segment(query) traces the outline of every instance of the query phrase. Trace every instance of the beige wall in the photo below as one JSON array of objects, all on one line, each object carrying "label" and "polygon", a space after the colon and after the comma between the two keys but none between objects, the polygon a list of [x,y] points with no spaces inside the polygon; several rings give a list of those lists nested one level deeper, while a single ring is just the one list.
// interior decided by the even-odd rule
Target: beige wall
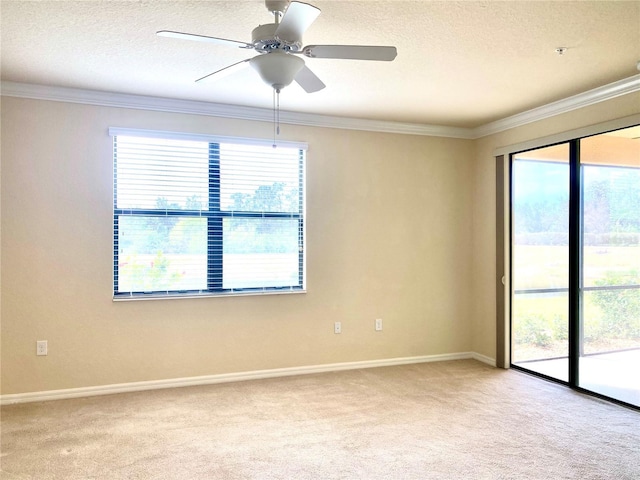
[{"label": "beige wall", "polygon": [[[218,118],[10,98],[2,98],[2,215],[1,361],[2,394],[7,394],[321,364],[472,351],[495,358],[495,169],[493,153],[496,148],[640,113],[639,92],[473,141],[283,125],[283,139],[308,142],[307,185],[308,294],[121,302],[111,301],[112,225],[112,153],[109,126],[270,138],[271,124]],[[49,356],[35,356],[35,340],[49,340]],[[385,331],[376,333],[372,322],[383,317]],[[343,334],[333,335],[333,321],[343,321]]]},{"label": "beige wall", "polygon": [[640,93],[633,93],[564,114],[485,137],[475,141],[475,161],[473,165],[474,190],[472,200],[474,210],[473,217],[472,291],[474,300],[471,318],[472,340],[472,351],[495,358],[496,338],[495,315],[495,234],[495,160],[493,154],[497,148],[516,144],[640,113]]},{"label": "beige wall", "polygon": [[[282,125],[283,138],[308,142],[307,187],[308,290],[307,294],[119,302],[112,302],[112,150],[107,128],[113,126],[270,138],[271,124],[217,118],[11,98],[2,98],[2,289],[1,293],[2,393],[6,394],[342,362],[471,351],[472,280],[474,176],[480,172],[473,164],[474,141]],[[35,356],[35,342],[43,338],[49,341],[49,356]],[[476,342],[484,354],[493,357],[490,342],[482,337]],[[384,332],[374,332],[374,318],[384,318]],[[343,334],[333,334],[333,321],[343,321]],[[476,212],[491,219],[491,212]],[[490,172],[481,172],[481,182]],[[483,303],[484,315],[491,313]],[[477,187],[475,197],[483,197]]]}]

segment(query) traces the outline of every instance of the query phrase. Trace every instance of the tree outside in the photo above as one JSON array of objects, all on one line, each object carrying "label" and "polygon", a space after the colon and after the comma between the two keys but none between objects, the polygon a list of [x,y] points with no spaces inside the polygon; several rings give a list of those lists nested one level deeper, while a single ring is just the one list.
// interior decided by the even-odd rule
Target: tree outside
[{"label": "tree outside", "polygon": [[[119,216],[119,291],[153,291],[207,289],[207,217],[184,215]],[[288,255],[289,270],[294,269],[296,274],[286,273],[287,282],[297,281],[297,257],[299,250],[299,227],[297,218],[247,218],[231,216],[223,220],[223,253],[231,265],[238,262],[237,255],[243,255],[244,259],[235,270],[244,269],[246,273],[230,273],[231,277],[242,277],[240,283],[247,285],[247,276],[252,277],[250,256],[261,255]],[[270,185],[259,185],[252,194],[237,192],[231,195],[232,203],[224,209],[229,212],[287,212],[298,213],[298,189],[288,188],[284,182],[275,182]],[[185,199],[184,207],[168,201],[166,197],[157,197],[156,208],[161,211],[178,210],[197,212],[207,205],[196,194]]]}]

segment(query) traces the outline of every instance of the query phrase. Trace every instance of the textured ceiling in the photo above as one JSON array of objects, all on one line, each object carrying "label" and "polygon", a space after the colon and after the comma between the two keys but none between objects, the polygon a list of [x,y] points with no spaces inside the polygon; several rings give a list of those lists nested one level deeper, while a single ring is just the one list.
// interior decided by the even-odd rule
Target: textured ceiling
[{"label": "textured ceiling", "polygon": [[[323,11],[304,36],[304,44],[396,45],[399,54],[394,62],[305,59],[308,66],[327,84],[327,89],[308,95],[296,83],[282,90],[281,109],[285,110],[359,118],[472,128],[637,74],[636,64],[640,58],[640,1],[506,1],[309,1]],[[157,37],[155,31],[165,29],[249,41],[253,27],[273,21],[262,1],[0,1],[1,29],[1,72],[3,81],[20,82],[269,108],[272,104],[272,92],[250,68],[215,81],[194,83],[195,79],[255,54],[251,51],[218,45]],[[555,53],[556,47],[568,47],[562,57]]]}]

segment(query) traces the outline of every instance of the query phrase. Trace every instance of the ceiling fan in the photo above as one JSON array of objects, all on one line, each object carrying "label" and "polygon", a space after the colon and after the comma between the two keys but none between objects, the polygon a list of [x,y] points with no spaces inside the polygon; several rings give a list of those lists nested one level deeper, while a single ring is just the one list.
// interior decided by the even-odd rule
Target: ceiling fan
[{"label": "ceiling fan", "polygon": [[157,31],[159,36],[214,43],[250,50],[255,50],[260,54],[241,61],[218,70],[196,80],[200,81],[210,77],[219,78],[236,71],[249,64],[256,70],[262,79],[278,93],[295,80],[306,92],[311,93],[325,88],[325,84],[307,67],[300,55],[310,58],[345,59],[383,61],[392,61],[398,53],[394,46],[326,45],[308,45],[303,47],[302,35],[320,14],[320,10],[314,6],[301,2],[285,0],[265,0],[266,7],[274,16],[274,22],[256,27],[252,32],[252,43],[208,36],[165,30]]}]

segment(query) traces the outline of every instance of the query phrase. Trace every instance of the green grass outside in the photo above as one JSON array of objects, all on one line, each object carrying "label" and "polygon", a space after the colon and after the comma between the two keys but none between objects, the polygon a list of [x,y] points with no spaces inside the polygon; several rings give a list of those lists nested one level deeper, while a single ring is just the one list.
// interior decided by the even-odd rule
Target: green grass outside
[{"label": "green grass outside", "polygon": [[[514,289],[568,288],[568,246],[515,245],[513,249],[514,275]],[[624,274],[630,274],[634,271],[640,271],[640,245],[635,246],[585,247],[583,260],[584,286],[594,286],[596,280],[605,278],[607,273],[614,272]]]},{"label": "green grass outside", "polygon": [[[514,362],[563,356],[568,355],[568,293],[544,294],[519,294],[514,297],[512,308],[513,329],[512,334]],[[514,284],[516,289],[568,288],[568,248],[560,246],[547,246],[525,245],[514,247]],[[586,247],[584,253],[584,264],[585,286],[595,286],[597,281],[605,279],[613,274],[630,278],[629,284],[633,284],[634,273],[640,271],[640,246]],[[627,335],[616,335],[611,326],[611,315],[607,316],[590,291],[583,294],[584,340],[584,352],[590,353],[640,347],[640,338],[631,338]],[[631,312],[635,319],[621,319],[621,321],[638,321],[639,313]]]}]

